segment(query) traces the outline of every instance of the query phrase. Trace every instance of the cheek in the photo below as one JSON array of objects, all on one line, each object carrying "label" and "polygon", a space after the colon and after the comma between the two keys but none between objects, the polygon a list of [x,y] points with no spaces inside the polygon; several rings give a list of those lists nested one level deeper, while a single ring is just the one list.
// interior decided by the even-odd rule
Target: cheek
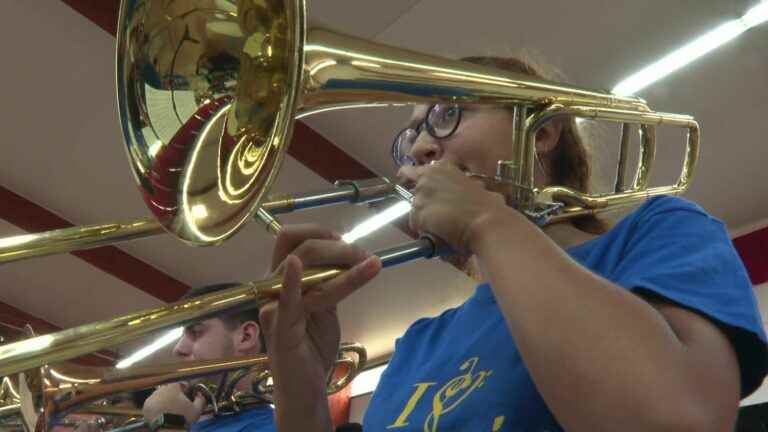
[{"label": "cheek", "polygon": [[194,352],[195,358],[199,360],[211,360],[229,356],[233,353],[232,342],[226,335],[217,336],[202,338],[196,342]]},{"label": "cheek", "polygon": [[506,140],[502,133],[488,133],[488,131],[473,127],[465,130],[460,134],[456,136],[455,142],[451,142],[451,151],[458,163],[464,165],[472,171],[488,175],[495,175],[496,171],[497,162],[506,158],[508,153],[510,153],[510,140]]}]

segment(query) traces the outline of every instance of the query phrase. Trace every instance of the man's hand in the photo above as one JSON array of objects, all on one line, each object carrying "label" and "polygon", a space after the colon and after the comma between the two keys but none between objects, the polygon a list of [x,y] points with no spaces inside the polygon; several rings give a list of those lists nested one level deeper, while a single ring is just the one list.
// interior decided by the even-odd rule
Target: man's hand
[{"label": "man's hand", "polygon": [[188,425],[195,423],[199,418],[207,404],[205,398],[200,393],[196,394],[194,401],[190,401],[184,393],[183,385],[179,383],[175,383],[158,387],[158,388],[145,402],[143,408],[143,412],[145,419],[149,422],[153,421],[163,414],[166,413],[176,414],[184,416]]}]

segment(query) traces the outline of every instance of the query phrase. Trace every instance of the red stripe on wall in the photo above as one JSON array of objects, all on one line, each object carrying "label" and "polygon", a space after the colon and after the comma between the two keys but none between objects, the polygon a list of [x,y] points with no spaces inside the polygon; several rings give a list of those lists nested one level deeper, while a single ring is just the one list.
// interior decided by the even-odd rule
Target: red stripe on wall
[{"label": "red stripe on wall", "polygon": [[293,138],[287,153],[317,174],[330,182],[342,179],[347,180],[357,180],[377,177],[377,174],[362,164],[301,121],[296,121],[294,127]]},{"label": "red stripe on wall", "polygon": [[[0,325],[0,330],[4,335],[8,335],[9,339],[7,342],[15,341],[26,337],[21,333],[5,327],[8,325],[18,329],[23,329],[25,325],[29,324],[33,329],[37,335],[46,334],[60,330],[60,328],[42,319],[38,318],[10,305],[0,302],[0,322],[6,325]],[[110,352],[102,352],[101,355],[88,355],[72,360],[77,363],[89,366],[112,366],[114,363],[112,359],[116,357],[114,353]]]},{"label": "red stripe on wall", "polygon": [[[188,285],[181,282],[133,256],[113,246],[106,246],[88,250],[72,252],[73,255],[87,262],[97,268],[165,302],[175,301],[189,289]],[[0,185],[0,200],[3,204],[0,208],[0,218],[28,232],[38,232],[71,227],[73,224],[31,201],[5,188]]]},{"label": "red stripe on wall", "polygon": [[120,3],[120,0],[61,0],[66,4],[81,14],[112,35],[116,34]]},{"label": "red stripe on wall", "polygon": [[735,246],[749,273],[752,283],[756,285],[768,282],[768,226],[738,237],[733,240]]}]

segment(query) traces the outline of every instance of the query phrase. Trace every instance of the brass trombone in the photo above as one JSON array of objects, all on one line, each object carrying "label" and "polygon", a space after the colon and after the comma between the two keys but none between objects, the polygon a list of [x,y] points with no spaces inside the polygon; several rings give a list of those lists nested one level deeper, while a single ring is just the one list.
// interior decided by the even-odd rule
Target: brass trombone
[{"label": "brass trombone", "polygon": [[[86,367],[69,364],[54,367],[46,366],[19,374],[18,388],[9,387],[13,393],[0,410],[0,418],[11,418],[22,419],[27,431],[41,431],[60,423],[67,414],[95,414],[103,416],[141,416],[140,412],[133,410],[94,403],[111,395],[151,388],[172,382],[193,380],[202,377],[224,374],[220,386],[201,383],[194,385],[206,395],[213,415],[221,415],[239,411],[256,399],[266,402],[270,400],[272,388],[268,381],[271,377],[268,367],[270,362],[266,356],[249,357],[167,364],[123,369]],[[327,386],[327,394],[333,394],[346,387],[365,366],[367,361],[367,350],[360,343],[341,343],[334,370],[341,371],[341,376],[330,379]],[[245,376],[253,376],[254,386],[252,392],[238,392],[234,387]],[[12,381],[7,377],[3,378],[3,389]]]},{"label": "brass trombone", "polygon": [[[695,168],[699,146],[699,126],[691,116],[653,112],[643,100],[541,80],[523,75],[413,52],[323,30],[306,28],[304,0],[196,1],[123,0],[121,7],[117,56],[117,90],[122,129],[131,166],[146,204],[163,228],[191,244],[215,244],[225,240],[254,215],[274,226],[264,197],[274,181],[291,137],[294,119],[328,109],[417,103],[502,104],[514,111],[515,129],[510,160],[499,161],[496,179],[512,187],[512,201],[516,208],[539,224],[631,205],[658,194],[680,194],[688,188]],[[628,187],[618,181],[613,193],[592,195],[559,186],[538,187],[534,184],[535,134],[545,121],[560,116],[572,116],[640,126],[642,150],[634,179]],[[244,284],[228,290],[7,345],[0,346],[0,376],[64,360],[131,340],[148,332],[202,318],[232,308],[261,304],[277,296],[282,282],[277,278]],[[655,126],[665,124],[688,130],[684,162],[679,178],[673,185],[650,188],[648,182],[655,152]],[[78,246],[137,237],[160,231],[146,220],[133,224],[117,225],[80,232],[62,241],[54,232],[42,242],[63,251]],[[385,266],[440,253],[430,237],[378,252]],[[303,276],[304,289],[339,275],[343,268],[308,269]],[[628,138],[621,141],[620,177],[624,179]],[[408,192],[394,187],[400,197],[408,197]],[[27,241],[48,236],[32,234]],[[0,243],[14,243],[14,237]]]}]

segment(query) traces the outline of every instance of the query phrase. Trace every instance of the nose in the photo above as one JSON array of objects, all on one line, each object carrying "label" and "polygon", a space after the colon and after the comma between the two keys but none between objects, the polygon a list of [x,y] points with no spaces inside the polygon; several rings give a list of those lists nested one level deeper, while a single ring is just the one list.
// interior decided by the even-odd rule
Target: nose
[{"label": "nose", "polygon": [[422,132],[417,137],[410,152],[409,156],[415,161],[417,165],[424,165],[442,158],[443,150],[439,143],[428,133]]},{"label": "nose", "polygon": [[184,359],[190,358],[192,354],[191,343],[187,337],[184,334],[178,341],[174,347],[172,352],[174,356],[179,358]]}]

